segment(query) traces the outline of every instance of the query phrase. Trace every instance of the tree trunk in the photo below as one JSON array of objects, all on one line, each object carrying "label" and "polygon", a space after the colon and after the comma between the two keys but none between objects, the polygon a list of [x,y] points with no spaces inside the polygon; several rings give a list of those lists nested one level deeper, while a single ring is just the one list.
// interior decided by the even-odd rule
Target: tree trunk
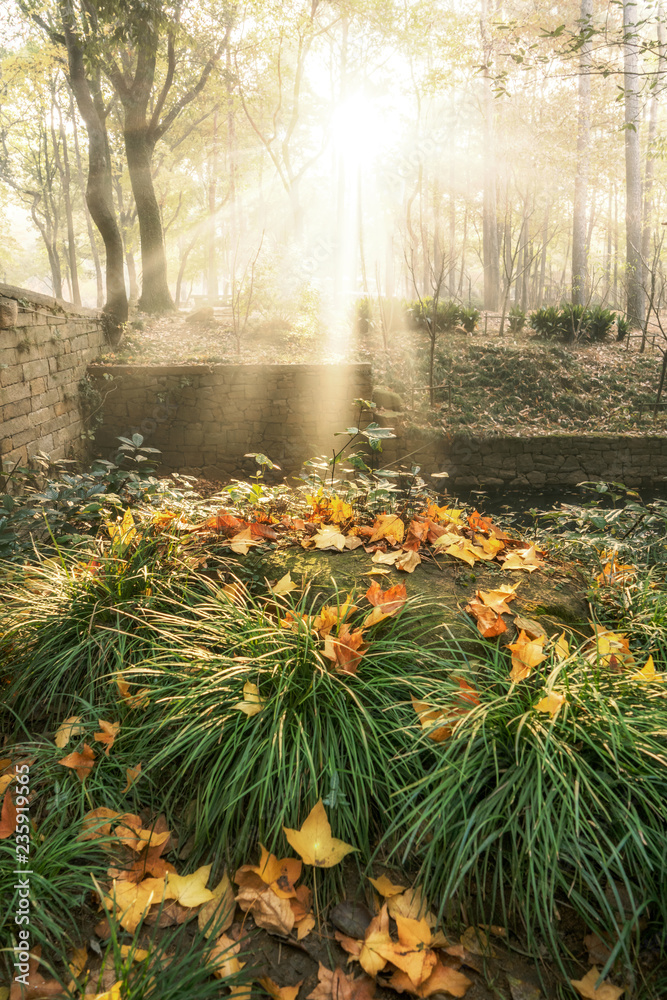
[{"label": "tree trunk", "polygon": [[131,115],[127,114],[124,138],[130,180],[136,205],[140,232],[142,275],[142,290],[138,305],[141,310],[148,313],[162,313],[172,311],[174,307],[167,281],[167,265],[161,216],[154,188],[152,174],[152,158],[155,144],[147,126],[132,127]]},{"label": "tree trunk", "polygon": [[[73,303],[78,306],[82,304],[78,276],[78,270],[71,196],[71,179],[68,146],[60,108],[58,105],[58,110],[60,122],[59,135],[62,148],[62,163],[61,178],[66,216],[68,257],[72,299]],[[59,167],[61,166],[59,158]]]},{"label": "tree trunk", "polygon": [[209,177],[207,189],[208,203],[207,240],[208,273],[207,280],[208,303],[213,306],[218,297],[218,281],[216,251],[216,196],[218,167],[217,148],[218,133],[217,126],[217,112],[214,112],[212,148],[209,158]]},{"label": "tree trunk", "polygon": [[[106,300],[103,310],[119,325],[125,323],[128,317],[128,306],[124,277],[122,241],[113,206],[110,157],[105,119],[101,109],[101,97],[94,81],[87,79],[82,47],[72,27],[70,10],[63,2],[60,7],[68,55],[68,81],[88,133],[89,146],[86,200],[91,215],[104,241],[106,254]],[[97,88],[97,100],[93,95]]]},{"label": "tree trunk", "polygon": [[579,113],[577,143],[577,163],[575,181],[572,241],[572,302],[576,305],[584,305],[587,294],[588,266],[586,213],[590,156],[591,103],[591,41],[588,36],[593,15],[593,0],[581,0],[580,15],[580,35],[584,39],[580,48],[579,67]]},{"label": "tree trunk", "polygon": [[[87,203],[84,196],[84,211],[88,235],[95,272],[96,280],[96,305],[98,309],[102,309],[104,302],[104,290],[102,270],[90,213]],[[81,191],[85,193],[85,185],[82,162],[78,140],[78,132],[74,107],[74,98],[70,89],[70,115],[72,123],[73,142],[78,183]]]},{"label": "tree trunk", "polygon": [[638,32],[634,19],[637,9],[636,0],[623,0],[624,60],[625,124],[626,196],[626,279],[627,313],[631,326],[641,327],[644,319],[645,305],[645,295],[643,283],[643,268],[641,258],[641,175],[639,129],[640,120],[639,111],[639,56],[637,36]]},{"label": "tree trunk", "polygon": [[538,309],[542,307],[544,298],[546,267],[546,263],[548,240],[549,204],[547,201],[543,226],[543,233],[538,286],[536,297],[536,306]]},{"label": "tree trunk", "polygon": [[485,70],[483,84],[484,126],[484,181],[483,204],[483,256],[484,278],[484,307],[486,311],[495,311],[498,306],[500,278],[496,193],[495,155],[494,146],[494,104],[491,83],[490,65],[491,57],[491,47],[488,37],[488,0],[482,0],[481,19],[481,32]]},{"label": "tree trunk", "polygon": [[654,206],[653,199],[654,163],[655,163],[653,145],[657,136],[658,120],[658,98],[657,94],[665,66],[665,33],[663,21],[663,4],[659,1],[658,8],[657,36],[658,40],[658,71],[656,75],[655,84],[650,106],[645,169],[643,201],[642,230],[642,256],[644,263],[645,286],[650,279],[647,266],[651,251],[651,238]]}]

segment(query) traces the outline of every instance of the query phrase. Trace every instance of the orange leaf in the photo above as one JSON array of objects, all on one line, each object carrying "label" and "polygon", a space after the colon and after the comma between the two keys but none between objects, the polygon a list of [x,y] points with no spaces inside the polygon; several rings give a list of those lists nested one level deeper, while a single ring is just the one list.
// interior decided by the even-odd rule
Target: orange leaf
[{"label": "orange leaf", "polygon": [[476,620],[478,630],[483,637],[491,638],[500,634],[506,630],[507,626],[500,614],[477,599],[473,599],[465,608],[466,612],[470,613]]},{"label": "orange leaf", "polygon": [[17,811],[12,798],[11,790],[8,788],[5,792],[2,809],[0,813],[0,839],[5,839],[11,836],[15,832],[17,823]]},{"label": "orange leaf", "polygon": [[390,987],[399,992],[408,992],[420,998],[426,998],[436,993],[444,993],[456,997],[463,997],[473,983],[466,976],[438,961],[428,978],[418,986],[414,985],[407,974],[402,971],[396,971],[389,982]]},{"label": "orange leaf", "polygon": [[510,675],[512,681],[517,682],[528,677],[534,667],[546,659],[546,655],[542,651],[546,636],[541,636],[535,639],[529,639],[525,631],[521,630],[520,634],[515,643],[508,644],[508,648],[512,651],[512,669]]},{"label": "orange leaf", "polygon": [[91,772],[94,765],[95,755],[93,750],[88,744],[84,744],[83,753],[74,752],[57,762],[76,771],[77,775],[82,782],[88,777]]},{"label": "orange leaf", "polygon": [[333,661],[337,672],[349,674],[356,674],[358,668],[362,658],[368,647],[363,641],[363,633],[361,629],[352,632],[349,625],[345,624],[340,627],[338,634],[335,638],[329,633],[325,638],[325,643],[322,655]]},{"label": "orange leaf", "polygon": [[113,745],[120,728],[120,723],[111,723],[101,719],[98,719],[101,731],[95,733],[94,737],[96,741],[106,744],[105,754],[108,756],[110,750]]},{"label": "orange leaf", "polygon": [[141,772],[142,766],[140,762],[135,768],[126,768],[126,784],[122,794],[127,793],[137,780]]}]

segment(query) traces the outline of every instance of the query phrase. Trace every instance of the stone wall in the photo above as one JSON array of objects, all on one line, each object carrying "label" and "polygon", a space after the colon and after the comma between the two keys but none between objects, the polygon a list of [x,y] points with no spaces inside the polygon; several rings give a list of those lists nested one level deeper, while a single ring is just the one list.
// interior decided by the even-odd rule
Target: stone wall
[{"label": "stone wall", "polygon": [[667,483],[667,435],[646,436],[574,435],[519,437],[488,437],[472,438],[461,435],[447,435],[441,432],[399,429],[397,438],[384,444],[381,459],[384,464],[419,464],[424,472],[446,471],[450,477],[442,482],[450,490],[477,487],[541,487],[555,485],[572,485],[589,480],[619,481],[631,486]]},{"label": "stone wall", "polygon": [[80,408],[79,382],[85,377],[87,365],[99,355],[105,343],[105,334],[100,314],[94,310],[79,308],[41,294],[0,283],[0,452],[4,470],[25,462],[38,451],[46,452],[53,458],[84,457],[86,449],[85,429]]},{"label": "stone wall", "polygon": [[339,447],[344,439],[334,437],[334,432],[346,428],[356,419],[353,398],[369,398],[372,386],[370,365],[296,365],[89,366],[89,376],[104,399],[103,422],[96,435],[96,452],[104,458],[117,449],[117,437],[141,432],[147,445],[160,449],[162,470],[186,472],[215,479],[257,469],[253,460],[243,457],[249,452],[261,452],[280,465],[283,474],[295,474],[306,460],[318,454],[330,454],[335,444]]}]

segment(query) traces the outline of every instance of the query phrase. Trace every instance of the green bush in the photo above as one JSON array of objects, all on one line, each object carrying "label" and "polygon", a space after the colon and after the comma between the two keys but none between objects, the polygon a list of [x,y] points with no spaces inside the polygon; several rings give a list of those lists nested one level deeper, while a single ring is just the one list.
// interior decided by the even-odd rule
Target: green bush
[{"label": "green bush", "polygon": [[615,313],[600,306],[589,308],[580,305],[566,304],[559,309],[555,307],[546,307],[531,313],[529,321],[536,334],[546,339],[559,339],[565,342],[572,342],[576,340],[602,341],[608,336],[616,318]]},{"label": "green bush", "polygon": [[[461,321],[461,306],[453,300],[438,300],[435,321],[435,332],[452,332]],[[409,311],[412,316],[414,325],[419,329],[428,329],[433,322],[434,304],[432,297],[425,297],[424,299],[413,302],[408,306]]]},{"label": "green bush", "polygon": [[480,316],[480,311],[474,307],[460,307],[459,312],[459,321],[467,333],[472,334],[476,328],[478,324]]},{"label": "green bush", "polygon": [[526,321],[526,313],[520,306],[515,305],[509,310],[508,317],[509,332],[514,333],[519,333],[524,328]]}]

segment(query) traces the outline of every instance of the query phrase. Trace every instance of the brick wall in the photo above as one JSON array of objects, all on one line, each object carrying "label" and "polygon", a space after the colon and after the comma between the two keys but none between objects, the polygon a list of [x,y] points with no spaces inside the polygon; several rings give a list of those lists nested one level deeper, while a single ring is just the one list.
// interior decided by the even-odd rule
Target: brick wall
[{"label": "brick wall", "polygon": [[497,487],[541,487],[553,485],[571,485],[588,480],[620,481],[630,486],[667,483],[667,434],[642,437],[626,435],[568,435],[524,437],[488,437],[472,438],[460,435],[446,435],[441,432],[400,429],[397,439],[389,441],[383,446],[382,461],[387,464],[398,460],[407,465],[413,463],[421,465],[425,472],[446,471],[450,477],[443,483],[450,489],[464,489],[478,486]]},{"label": "brick wall", "polygon": [[160,449],[163,470],[185,472],[215,478],[255,471],[254,461],[243,458],[247,452],[262,452],[280,465],[284,475],[298,471],[305,460],[322,453],[330,455],[333,447],[343,442],[333,434],[349,426],[357,417],[351,400],[370,397],[372,386],[370,365],[333,365],[89,366],[89,376],[104,399],[103,423],[96,436],[96,451],[105,458],[117,448],[117,436],[140,432],[146,444]]},{"label": "brick wall", "polygon": [[79,383],[86,373],[87,366],[101,351],[106,340],[100,314],[94,310],[78,308],[35,292],[0,284],[0,452],[4,469],[24,463],[37,451],[47,452],[52,458],[83,457],[86,449],[85,430],[79,403]]}]

